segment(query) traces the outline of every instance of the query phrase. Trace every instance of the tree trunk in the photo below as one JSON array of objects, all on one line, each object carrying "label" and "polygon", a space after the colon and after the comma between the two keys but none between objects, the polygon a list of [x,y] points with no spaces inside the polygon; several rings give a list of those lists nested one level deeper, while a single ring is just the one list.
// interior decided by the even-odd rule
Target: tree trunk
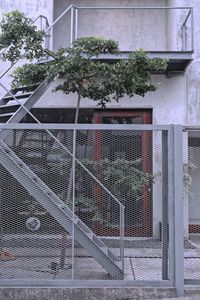
[{"label": "tree trunk", "polygon": [[[65,265],[65,260],[67,244],[67,236],[65,232],[63,233],[62,234],[61,250],[60,259],[60,268],[63,269]],[[69,183],[67,193],[67,203],[71,203],[68,201],[70,201],[72,189],[73,181],[73,171],[72,168],[70,172]],[[74,124],[77,124],[78,122],[79,112],[80,106],[81,96],[82,95],[78,94],[77,105],[76,107],[75,120]]]}]

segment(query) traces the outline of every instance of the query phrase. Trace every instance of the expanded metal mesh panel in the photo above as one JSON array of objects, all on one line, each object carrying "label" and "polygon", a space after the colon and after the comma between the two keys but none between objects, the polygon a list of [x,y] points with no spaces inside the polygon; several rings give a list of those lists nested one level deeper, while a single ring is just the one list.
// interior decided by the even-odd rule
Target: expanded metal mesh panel
[{"label": "expanded metal mesh panel", "polygon": [[[105,279],[122,279],[124,257],[124,280],[157,280],[168,279],[169,274],[168,247],[168,219],[167,192],[165,188],[168,184],[167,171],[167,146],[164,139],[167,135],[167,131],[131,130],[52,130],[50,135],[46,130],[10,130],[3,147],[8,157],[1,168],[1,250],[0,262],[1,266],[0,279],[13,278],[32,279],[86,279],[90,280]],[[7,170],[10,164],[14,167],[11,175]],[[15,169],[13,162],[17,165]]]},{"label": "expanded metal mesh panel", "polygon": [[200,257],[199,253],[200,247],[200,130],[191,130],[184,133],[185,140],[184,147],[184,211],[184,215],[185,237],[186,238],[185,245],[184,253],[185,279],[200,279]]}]

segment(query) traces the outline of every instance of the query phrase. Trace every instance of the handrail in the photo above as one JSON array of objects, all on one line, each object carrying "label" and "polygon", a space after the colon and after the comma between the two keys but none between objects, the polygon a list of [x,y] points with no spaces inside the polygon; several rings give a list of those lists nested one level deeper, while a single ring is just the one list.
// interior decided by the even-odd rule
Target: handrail
[{"label": "handrail", "polygon": [[[194,26],[193,17],[193,7],[189,6],[185,6],[177,7],[178,6],[172,7],[168,6],[168,7],[125,7],[113,7],[107,6],[109,7],[101,6],[96,7],[90,6],[92,7],[84,6],[74,6],[74,8],[76,11],[75,19],[76,18],[77,20],[77,11],[80,10],[189,10],[182,24],[183,25],[180,25],[183,35],[182,39],[183,51],[186,51],[184,43],[186,42],[186,31],[184,31],[184,28],[186,28],[186,24],[190,16],[191,16],[191,49],[189,50],[193,51],[194,45],[193,26]],[[74,31],[76,34],[78,30],[77,26],[78,22],[76,19],[75,23],[75,27]],[[74,36],[77,37],[77,34]]]},{"label": "handrail", "polygon": [[47,20],[46,21],[47,26],[49,26],[48,18],[44,15],[40,15],[32,22],[35,23],[39,18],[43,19]]},{"label": "handrail", "polygon": [[191,9],[190,9],[186,17],[184,22],[183,22],[182,26],[185,26],[189,17],[191,14]]},{"label": "handrail", "polygon": [[174,10],[180,9],[182,10],[189,9],[193,8],[191,6],[187,7],[184,6],[180,7],[157,7],[159,6],[155,7],[131,7],[133,6],[127,7],[129,6],[123,7],[124,6],[120,7],[108,7],[104,6],[94,7],[74,6],[75,8],[80,9],[112,9],[110,10],[117,9],[123,9],[127,10],[131,9],[138,10],[167,10],[165,9],[170,10],[171,10],[175,9]]},{"label": "handrail", "polygon": [[63,13],[61,13],[59,17],[56,17],[58,18],[54,21],[53,22],[46,30],[46,32],[53,28],[53,27],[66,13],[73,7],[75,6],[71,5],[66,9],[65,10]]}]

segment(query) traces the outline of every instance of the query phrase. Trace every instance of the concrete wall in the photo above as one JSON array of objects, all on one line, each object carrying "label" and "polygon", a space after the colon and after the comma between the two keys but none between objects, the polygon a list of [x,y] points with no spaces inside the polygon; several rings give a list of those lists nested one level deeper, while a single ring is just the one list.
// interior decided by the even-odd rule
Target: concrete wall
[{"label": "concrete wall", "polygon": [[[126,51],[138,48],[144,48],[148,50],[165,50],[168,48],[166,30],[167,32],[167,12],[163,10],[153,10],[149,11],[145,10],[107,10],[103,9],[99,10],[93,9],[78,9],[78,37],[95,35],[114,39],[118,41],[120,46],[120,49]],[[153,0],[148,1],[144,0],[123,0],[125,1],[115,0],[111,1],[105,0],[101,1],[101,0],[94,1],[88,0],[83,1],[77,0],[69,1],[59,0],[54,3],[54,20],[68,5],[73,4],[79,7],[135,7],[156,6],[165,7],[167,1],[163,0],[159,1]],[[67,13],[55,27],[54,36],[54,46],[56,50],[58,47],[68,45],[70,41],[70,13]]]},{"label": "concrete wall", "polygon": [[135,287],[103,288],[97,288],[93,287],[89,288],[85,288],[81,287],[77,288],[66,288],[61,287],[55,288],[49,288],[4,288],[0,290],[0,300],[6,300],[10,299],[15,300],[34,300],[38,299],[45,300],[78,300],[82,299],[93,300],[133,300],[144,299],[148,300],[153,299],[158,299],[171,298],[176,296],[175,288],[168,287],[164,288],[154,287],[153,288],[149,287],[143,288],[139,287]]},{"label": "concrete wall", "polygon": [[0,11],[5,12],[7,12],[13,10],[19,10],[23,12],[28,16],[34,19],[35,18],[39,15],[42,15],[40,14],[47,16],[51,24],[52,18],[52,8],[53,0],[30,0],[32,1],[26,0],[0,0]]}]

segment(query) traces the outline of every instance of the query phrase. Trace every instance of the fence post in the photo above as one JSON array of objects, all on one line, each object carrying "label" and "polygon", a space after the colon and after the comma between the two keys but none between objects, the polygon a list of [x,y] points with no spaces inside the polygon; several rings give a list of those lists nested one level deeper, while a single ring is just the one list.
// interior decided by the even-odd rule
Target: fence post
[{"label": "fence post", "polygon": [[168,237],[169,234],[168,229],[168,222],[169,224],[168,217],[168,138],[167,131],[162,131],[162,222],[161,231],[162,251],[162,280],[168,280],[168,242],[169,244]]},{"label": "fence post", "polygon": [[177,296],[184,296],[184,229],[183,214],[184,216],[183,207],[183,125],[173,125],[173,166],[174,164],[173,171],[173,190],[174,198],[173,196],[174,206],[174,264],[174,273],[175,285],[177,293]]},{"label": "fence post", "polygon": [[76,173],[75,175],[76,169],[76,163],[75,159],[76,155],[76,129],[74,129],[73,132],[73,149],[72,166],[72,208],[73,214],[72,231],[72,280],[74,280],[74,276],[75,260],[75,214],[76,196],[75,192],[76,178],[75,180]]},{"label": "fence post", "polygon": [[75,37],[75,27],[74,29],[75,23],[74,25],[75,21],[75,9],[73,5],[71,7],[71,19],[70,30],[71,28],[70,37],[70,43],[71,47],[72,47]]}]

